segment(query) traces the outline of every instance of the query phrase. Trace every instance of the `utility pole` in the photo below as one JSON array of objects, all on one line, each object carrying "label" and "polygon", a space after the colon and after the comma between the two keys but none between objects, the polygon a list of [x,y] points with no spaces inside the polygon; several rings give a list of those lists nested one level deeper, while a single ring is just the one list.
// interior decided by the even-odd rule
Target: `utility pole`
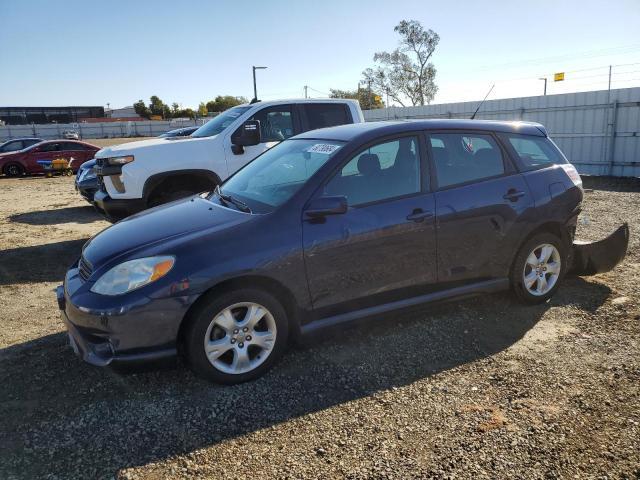
[{"label": "utility pole", "polygon": [[254,98],[251,103],[254,103],[258,101],[257,95],[256,76],[256,70],[259,69],[265,69],[268,67],[260,66],[252,66],[253,76],[254,97]]},{"label": "utility pole", "polygon": [[368,97],[367,101],[369,108],[370,110],[371,108],[372,93],[371,88],[371,80],[368,80]]},{"label": "utility pole", "polygon": [[544,91],[543,95],[546,96],[547,92],[547,79],[546,77],[543,77],[538,79],[539,80],[543,80],[544,82]]},{"label": "utility pole", "polygon": [[611,86],[612,76],[612,67],[610,64],[609,68],[608,83],[608,89],[610,95]]},{"label": "utility pole", "polygon": [[304,96],[306,100],[308,97],[308,87],[306,84],[304,87]]}]

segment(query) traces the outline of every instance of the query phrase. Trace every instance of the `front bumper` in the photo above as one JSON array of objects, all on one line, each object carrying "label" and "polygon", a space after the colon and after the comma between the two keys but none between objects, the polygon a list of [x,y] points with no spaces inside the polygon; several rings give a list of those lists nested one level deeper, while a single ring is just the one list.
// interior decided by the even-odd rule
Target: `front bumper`
[{"label": "front bumper", "polygon": [[146,206],[144,199],[112,199],[106,192],[99,190],[94,194],[93,203],[97,211],[106,217],[109,221],[114,222],[122,219],[144,210]]},{"label": "front bumper", "polygon": [[573,242],[573,258],[570,270],[574,274],[587,276],[610,271],[623,260],[626,255],[630,234],[628,225],[626,222],[610,235],[604,239],[594,242],[586,242],[577,240]]},{"label": "front bumper", "polygon": [[95,193],[98,191],[98,187],[97,180],[93,181],[89,180],[89,181],[76,182],[75,187],[76,191],[88,202],[93,205]]},{"label": "front bumper", "polygon": [[97,366],[114,366],[144,363],[175,357],[177,353],[177,335],[181,321],[188,307],[181,298],[150,299],[142,296],[135,297],[128,302],[119,299],[115,300],[91,293],[87,288],[78,289],[78,296],[83,303],[91,306],[77,306],[72,303],[65,285],[70,284],[76,287],[80,281],[77,275],[77,269],[70,269],[65,280],[65,284],[57,287],[56,294],[62,320],[67,329],[71,345],[75,353],[87,363]]}]

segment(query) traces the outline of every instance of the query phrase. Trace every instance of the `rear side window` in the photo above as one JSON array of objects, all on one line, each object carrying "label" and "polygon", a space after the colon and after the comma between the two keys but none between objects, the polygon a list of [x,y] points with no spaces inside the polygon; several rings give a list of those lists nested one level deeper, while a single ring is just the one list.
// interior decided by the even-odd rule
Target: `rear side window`
[{"label": "rear side window", "polygon": [[431,151],[436,170],[436,175],[439,187],[447,187],[502,175],[505,171],[502,153],[494,139],[489,135],[470,133],[435,133],[430,135]]},{"label": "rear side window", "polygon": [[516,152],[522,168],[526,170],[545,167],[550,165],[568,163],[559,151],[548,138],[523,135],[506,135],[509,142]]},{"label": "rear side window", "polygon": [[84,150],[84,146],[80,144],[76,143],[72,143],[70,142],[62,145],[62,150],[67,151],[79,151]]},{"label": "rear side window", "polygon": [[307,116],[309,129],[312,130],[322,128],[350,123],[350,120],[348,115],[346,106],[343,104],[305,104],[304,108]]},{"label": "rear side window", "polygon": [[61,144],[59,143],[49,143],[51,144],[46,144],[41,147],[40,150],[42,152],[47,152],[60,151]]}]

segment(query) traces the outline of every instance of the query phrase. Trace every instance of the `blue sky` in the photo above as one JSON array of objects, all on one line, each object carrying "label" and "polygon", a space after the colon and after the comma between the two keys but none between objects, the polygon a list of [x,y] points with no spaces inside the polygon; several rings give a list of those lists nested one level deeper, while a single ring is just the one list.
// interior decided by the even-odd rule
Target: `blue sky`
[{"label": "blue sky", "polygon": [[492,98],[542,94],[542,82],[536,79],[560,71],[568,72],[564,83],[549,82],[548,93],[607,88],[607,64],[622,65],[614,68],[614,88],[640,86],[640,0],[596,1],[428,1],[424,0],[312,1],[273,0],[265,1],[152,1],[0,0],[0,105],[59,105],[80,104],[124,106],[156,94],[168,103],[175,102],[192,107],[219,94],[252,96],[251,64],[270,67],[257,73],[260,99],[302,97],[304,84],[311,86],[310,94],[321,97],[332,88],[355,89],[363,69],[371,65],[375,51],[394,49],[398,39],[392,28],[402,19],[416,19],[439,34],[441,41],[433,60],[438,70],[436,82],[441,89],[434,103],[481,99],[492,84],[497,83]]}]

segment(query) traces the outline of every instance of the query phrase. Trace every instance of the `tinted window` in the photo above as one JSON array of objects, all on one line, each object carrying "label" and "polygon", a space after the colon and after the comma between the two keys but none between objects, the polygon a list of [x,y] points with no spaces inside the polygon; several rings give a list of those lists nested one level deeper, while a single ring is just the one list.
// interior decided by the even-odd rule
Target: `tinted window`
[{"label": "tinted window", "polygon": [[403,138],[375,145],[361,152],[351,159],[325,187],[325,195],[343,195],[347,197],[349,205],[353,206],[416,193],[420,191],[420,166],[417,137],[403,137]]},{"label": "tinted window", "polygon": [[284,106],[265,108],[255,113],[250,120],[260,120],[262,142],[281,141],[294,135],[293,126],[292,115],[290,106],[282,105]]},{"label": "tinted window", "polygon": [[529,136],[523,135],[506,135],[516,152],[522,165],[525,169],[542,167],[553,164],[567,163],[565,159],[548,138]]},{"label": "tinted window", "polygon": [[39,150],[42,152],[47,152],[60,151],[60,148],[61,144],[59,143],[48,143],[50,144],[45,144],[41,146]]},{"label": "tinted window", "polygon": [[307,116],[309,129],[311,130],[338,125],[350,123],[346,108],[344,104],[305,104],[304,108]]},{"label": "tinted window", "polygon": [[501,150],[491,136],[479,134],[455,133],[436,133],[430,135],[431,150],[436,170],[439,188],[497,176],[504,173],[504,165]]},{"label": "tinted window", "polygon": [[84,146],[81,144],[68,142],[63,144],[61,149],[67,151],[80,151],[85,150]]},{"label": "tinted window", "polygon": [[23,147],[24,149],[23,142],[21,141],[12,141],[1,147],[0,148],[0,152],[4,153],[17,151],[22,149]]},{"label": "tinted window", "polygon": [[312,140],[290,140],[279,144],[264,153],[248,164],[222,185],[221,189],[223,193],[238,197],[247,202],[251,208],[260,211],[268,211],[286,201],[323,165],[342,147],[344,142]]}]

